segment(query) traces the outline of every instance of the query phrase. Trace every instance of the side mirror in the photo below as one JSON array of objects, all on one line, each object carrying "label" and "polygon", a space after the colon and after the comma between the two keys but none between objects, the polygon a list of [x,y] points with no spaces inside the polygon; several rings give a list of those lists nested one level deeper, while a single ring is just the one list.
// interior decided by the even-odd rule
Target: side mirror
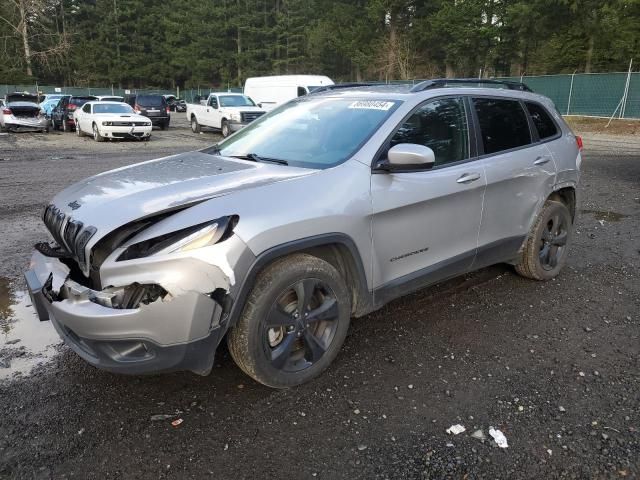
[{"label": "side mirror", "polygon": [[262,103],[258,103],[257,106],[260,108],[262,108]]},{"label": "side mirror", "polygon": [[382,167],[392,172],[416,171],[423,170],[427,170],[433,167],[435,163],[435,154],[431,148],[421,145],[415,144],[403,143],[396,145],[389,150],[387,155],[388,160]]}]

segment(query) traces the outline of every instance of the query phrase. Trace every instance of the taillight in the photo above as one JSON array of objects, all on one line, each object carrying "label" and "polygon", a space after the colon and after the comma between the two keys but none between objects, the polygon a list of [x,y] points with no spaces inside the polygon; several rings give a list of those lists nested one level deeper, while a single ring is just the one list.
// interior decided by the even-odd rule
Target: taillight
[{"label": "taillight", "polygon": [[580,152],[581,151],[583,150],[583,140],[581,136],[576,136],[576,143]]},{"label": "taillight", "polygon": [[11,115],[12,113],[11,109],[7,108],[3,108],[2,111],[3,114],[6,115]]},{"label": "taillight", "polygon": [[73,104],[69,104],[68,106],[68,110],[73,111],[77,108],[77,105]]},{"label": "taillight", "polygon": [[166,109],[166,113],[170,113],[170,107],[167,106]]}]

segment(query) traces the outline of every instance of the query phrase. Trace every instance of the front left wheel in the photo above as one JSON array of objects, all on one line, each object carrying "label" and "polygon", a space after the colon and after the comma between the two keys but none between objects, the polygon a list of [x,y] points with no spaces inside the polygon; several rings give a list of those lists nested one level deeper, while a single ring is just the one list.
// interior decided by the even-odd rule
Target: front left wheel
[{"label": "front left wheel", "polygon": [[228,121],[226,120],[222,120],[221,128],[222,134],[224,138],[228,137],[231,133],[230,127]]},{"label": "front left wheel", "polygon": [[102,137],[100,133],[96,124],[94,123],[92,129],[93,127],[93,137],[96,142],[100,142],[104,141],[104,137]]},{"label": "front left wheel", "polygon": [[316,377],[325,370],[336,357],[346,337],[350,321],[351,309],[351,296],[340,273],[329,263],[307,254],[296,254],[276,261],[260,273],[246,303],[240,319],[230,332],[227,338],[230,353],[238,366],[246,373],[260,383],[275,388],[286,388],[302,384]]}]

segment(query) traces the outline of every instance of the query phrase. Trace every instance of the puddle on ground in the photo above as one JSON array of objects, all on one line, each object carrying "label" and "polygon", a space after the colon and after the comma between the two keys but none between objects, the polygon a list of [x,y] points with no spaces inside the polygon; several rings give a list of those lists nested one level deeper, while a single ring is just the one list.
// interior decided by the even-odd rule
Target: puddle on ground
[{"label": "puddle on ground", "polygon": [[29,375],[40,365],[50,360],[57,351],[55,346],[62,343],[51,322],[40,322],[32,305],[28,292],[16,290],[8,279],[0,277],[0,380],[10,378],[16,375]]},{"label": "puddle on ground", "polygon": [[619,222],[620,220],[629,216],[611,211],[590,210],[586,210],[582,209],[580,213],[589,214],[593,214],[595,219],[600,221],[600,220],[612,222]]}]

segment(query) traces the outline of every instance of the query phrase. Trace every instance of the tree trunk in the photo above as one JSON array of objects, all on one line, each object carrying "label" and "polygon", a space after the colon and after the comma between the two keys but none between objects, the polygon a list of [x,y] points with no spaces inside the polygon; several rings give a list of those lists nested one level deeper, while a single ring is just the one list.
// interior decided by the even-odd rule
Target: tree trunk
[{"label": "tree trunk", "polygon": [[589,37],[588,49],[587,51],[586,58],[585,73],[591,73],[592,67],[592,59],[594,50],[595,38],[594,34],[592,32]]},{"label": "tree trunk", "polygon": [[445,65],[446,72],[445,75],[446,78],[455,78],[456,75],[454,66],[449,62],[446,62]]},{"label": "tree trunk", "polygon": [[393,13],[389,12],[388,14],[389,18],[389,40],[387,56],[387,81],[389,78],[393,79],[395,73],[396,67],[396,54],[395,49],[397,46],[397,36],[395,20]]},{"label": "tree trunk", "polygon": [[26,73],[29,77],[33,76],[31,61],[31,54],[28,35],[27,24],[27,14],[26,9],[25,0],[20,0],[19,6],[21,19],[20,28],[20,32],[22,37],[25,60],[26,68]]},{"label": "tree trunk", "polygon": [[119,21],[117,7],[117,0],[113,0],[114,17],[115,25],[115,30],[116,52],[116,69],[119,89],[123,88],[122,87],[122,81],[120,73],[121,71],[121,55],[120,48],[119,25]]}]

